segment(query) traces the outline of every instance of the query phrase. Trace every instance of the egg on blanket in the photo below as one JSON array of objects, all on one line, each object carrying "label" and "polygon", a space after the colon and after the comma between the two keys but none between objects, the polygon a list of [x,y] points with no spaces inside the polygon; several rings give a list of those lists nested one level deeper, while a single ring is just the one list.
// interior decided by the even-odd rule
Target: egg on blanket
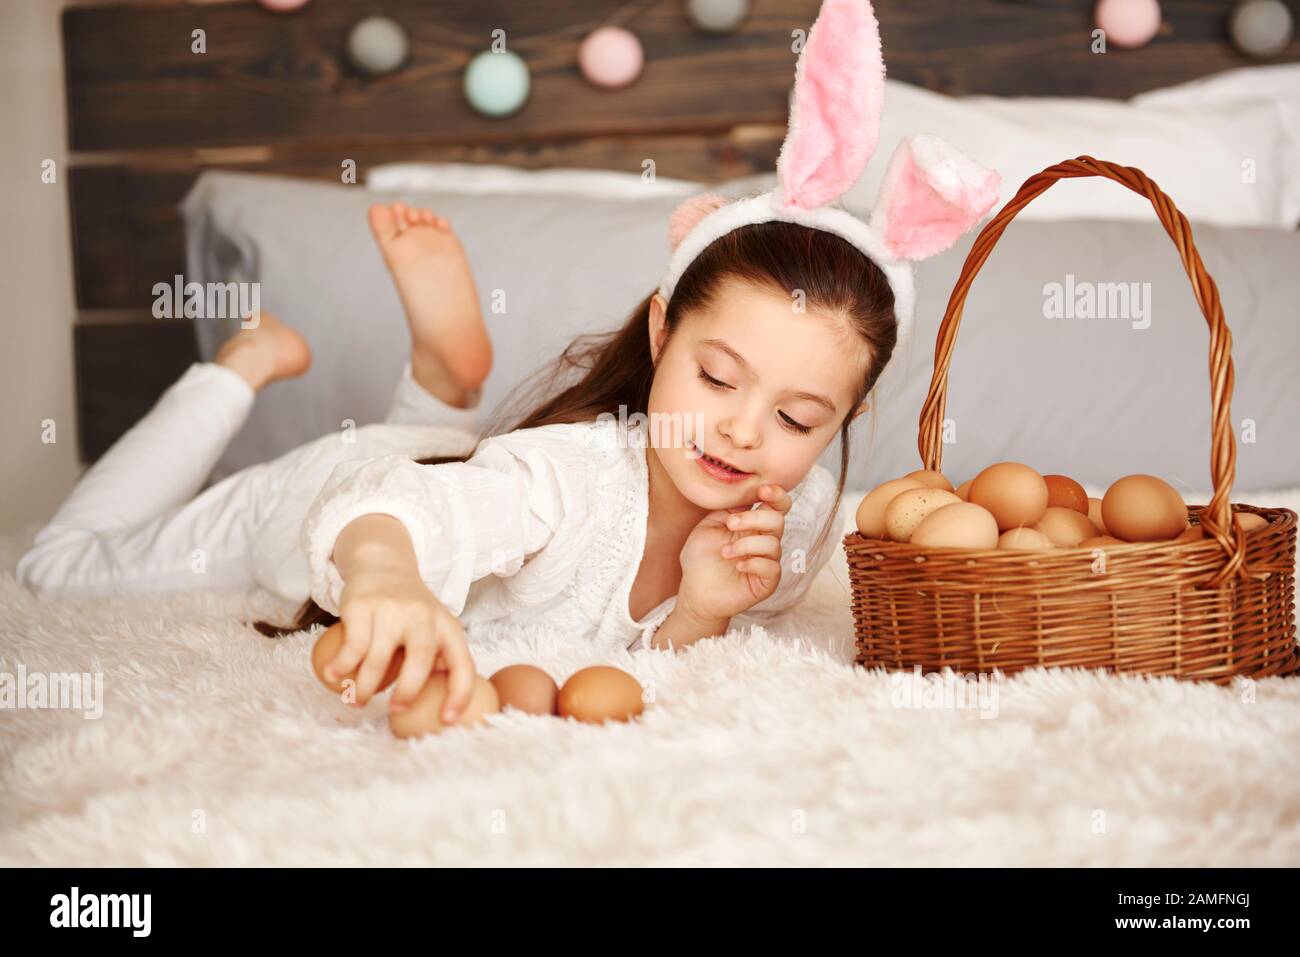
[{"label": "egg on blanket", "polygon": [[905,543],[909,541],[913,532],[929,514],[946,505],[962,501],[954,493],[934,486],[916,489],[907,489],[892,498],[886,508],[884,518],[886,532],[893,541]]},{"label": "egg on blanket", "polygon": [[886,508],[894,496],[909,489],[924,488],[929,487],[915,478],[899,478],[882,483],[865,496],[859,505],[856,514],[857,529],[866,537],[876,539],[884,539],[887,533],[884,518]]},{"label": "egg on blanket", "polygon": [[556,713],[559,688],[553,678],[542,669],[526,664],[517,664],[504,667],[496,672],[489,679],[496,689],[502,710],[509,708],[536,715],[552,715]]},{"label": "egg on blanket", "polygon": [[643,711],[643,688],[635,677],[620,669],[610,666],[591,666],[575,672],[562,686],[558,694],[557,711],[560,716],[590,723],[602,723],[607,720],[628,721]]},{"label": "egg on blanket", "polygon": [[[439,733],[447,727],[441,719],[441,713],[448,689],[448,672],[438,671],[433,673],[406,711],[389,712],[389,723],[392,731],[399,739]],[[500,711],[499,699],[494,684],[476,673],[471,699],[453,725],[467,727],[482,723],[486,715]]]},{"label": "egg on blanket", "polygon": [[[312,649],[311,664],[316,677],[328,688],[336,693],[342,693],[346,687],[345,682],[351,682],[354,688],[357,675],[355,670],[338,681],[329,681],[325,676],[324,669],[337,655],[344,643],[345,634],[343,624],[339,622],[326,629],[318,639]],[[399,647],[392,656],[389,666],[375,692],[382,692],[395,682],[399,674],[404,658],[404,649]]]}]

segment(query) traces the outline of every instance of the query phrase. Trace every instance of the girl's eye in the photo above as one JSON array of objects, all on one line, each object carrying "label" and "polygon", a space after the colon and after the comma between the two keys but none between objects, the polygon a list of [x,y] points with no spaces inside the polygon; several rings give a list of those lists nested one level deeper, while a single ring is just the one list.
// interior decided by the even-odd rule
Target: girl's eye
[{"label": "girl's eye", "polygon": [[727,384],[716,379],[711,376],[705,371],[703,367],[699,367],[699,378],[707,383],[712,387],[721,389],[730,388]]},{"label": "girl's eye", "polygon": [[795,421],[783,412],[779,414],[791,429],[802,434],[807,434],[811,432],[812,428],[801,424]]},{"label": "girl's eye", "polygon": [[[780,415],[785,426],[792,431],[802,434],[809,434],[813,428],[797,422],[781,411]],[[730,389],[729,385],[710,376],[701,365],[699,369],[699,378],[714,388],[721,390]]]}]

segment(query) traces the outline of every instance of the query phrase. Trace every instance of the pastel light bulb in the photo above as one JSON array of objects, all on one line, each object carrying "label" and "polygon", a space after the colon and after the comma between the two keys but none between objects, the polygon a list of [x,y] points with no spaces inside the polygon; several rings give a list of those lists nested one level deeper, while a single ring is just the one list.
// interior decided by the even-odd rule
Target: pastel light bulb
[{"label": "pastel light bulb", "polygon": [[710,32],[731,32],[737,28],[748,12],[749,0],[688,0],[687,9],[688,15],[698,28]]},{"label": "pastel light bulb", "polygon": [[1248,0],[1233,9],[1230,20],[1230,33],[1235,44],[1243,53],[1261,59],[1272,57],[1282,52],[1290,42],[1293,32],[1292,17],[1286,6],[1278,0]]},{"label": "pastel light bulb", "polygon": [[483,51],[472,59],[464,74],[464,93],[473,108],[482,114],[492,117],[506,116],[518,110],[527,99],[530,87],[529,69],[516,53],[506,50],[501,52]]},{"label": "pastel light bulb", "polygon": [[354,66],[364,74],[381,75],[392,72],[402,65],[409,51],[409,43],[405,30],[396,22],[386,17],[372,16],[362,20],[354,26],[347,39],[347,54]]},{"label": "pastel light bulb", "polygon": [[1094,11],[1094,23],[1105,32],[1107,43],[1126,48],[1140,47],[1150,41],[1158,31],[1161,21],[1161,12],[1157,0],[1099,0]]},{"label": "pastel light bulb", "polygon": [[581,44],[578,53],[579,67],[585,78],[594,85],[609,88],[615,88],[629,85],[640,74],[644,63],[644,54],[640,42],[635,35],[623,28],[610,26],[599,28],[587,36]]}]

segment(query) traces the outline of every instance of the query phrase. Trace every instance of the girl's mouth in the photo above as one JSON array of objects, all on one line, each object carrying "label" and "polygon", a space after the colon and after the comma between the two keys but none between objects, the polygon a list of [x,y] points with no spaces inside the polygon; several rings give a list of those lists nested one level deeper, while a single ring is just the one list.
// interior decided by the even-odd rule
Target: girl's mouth
[{"label": "girl's mouth", "polygon": [[721,481],[732,482],[739,481],[753,474],[736,469],[723,461],[707,455],[701,451],[691,442],[688,447],[699,454],[696,460],[702,470],[710,476]]}]

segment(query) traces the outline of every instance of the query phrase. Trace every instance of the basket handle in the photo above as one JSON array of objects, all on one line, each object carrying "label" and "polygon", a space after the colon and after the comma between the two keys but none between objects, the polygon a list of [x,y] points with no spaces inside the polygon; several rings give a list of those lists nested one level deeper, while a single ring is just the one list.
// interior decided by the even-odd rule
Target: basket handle
[{"label": "basket handle", "polygon": [[1111,163],[1084,155],[1056,164],[1027,179],[1016,194],[979,233],[963,265],[938,332],[932,382],[920,415],[918,448],[925,469],[940,470],[942,458],[941,425],[946,407],[948,371],[964,304],[972,282],[1011,220],[1022,208],[1061,179],[1097,176],[1112,180],[1146,197],[1178,250],[1210,332],[1209,362],[1212,406],[1211,439],[1211,471],[1215,491],[1200,521],[1204,528],[1223,548],[1226,556],[1223,568],[1206,584],[1216,588],[1233,575],[1246,576],[1244,532],[1232,521],[1229,494],[1235,478],[1235,441],[1230,421],[1234,371],[1231,355],[1231,334],[1225,320],[1217,287],[1205,268],[1195,245],[1189,223],[1167,195],[1139,169]]}]

